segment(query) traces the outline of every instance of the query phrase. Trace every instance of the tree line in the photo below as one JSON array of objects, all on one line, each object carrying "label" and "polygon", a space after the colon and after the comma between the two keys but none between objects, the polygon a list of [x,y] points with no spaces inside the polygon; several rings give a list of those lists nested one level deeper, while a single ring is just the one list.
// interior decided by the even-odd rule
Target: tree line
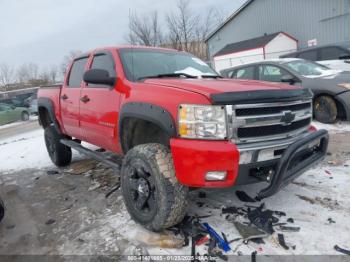
[{"label": "tree line", "polygon": [[156,10],[146,14],[141,14],[131,11],[129,15],[129,28],[128,33],[125,38],[128,43],[135,45],[155,46],[166,47],[189,52],[204,60],[208,60],[205,40],[212,31],[220,24],[224,21],[225,16],[222,10],[215,7],[208,8],[205,12],[200,14],[195,12],[191,6],[190,1],[179,0],[174,10],[169,12],[162,17],[161,18]]}]

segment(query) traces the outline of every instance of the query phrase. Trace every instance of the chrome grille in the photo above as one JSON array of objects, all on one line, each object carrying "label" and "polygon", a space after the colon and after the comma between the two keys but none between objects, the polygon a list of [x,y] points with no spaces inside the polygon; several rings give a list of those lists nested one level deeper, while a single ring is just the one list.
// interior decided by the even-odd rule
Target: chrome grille
[{"label": "chrome grille", "polygon": [[287,138],[295,136],[307,130],[312,120],[312,100],[302,100],[298,101],[273,103],[232,105],[227,106],[227,110],[229,118],[229,130],[231,138],[237,143],[255,142]]}]

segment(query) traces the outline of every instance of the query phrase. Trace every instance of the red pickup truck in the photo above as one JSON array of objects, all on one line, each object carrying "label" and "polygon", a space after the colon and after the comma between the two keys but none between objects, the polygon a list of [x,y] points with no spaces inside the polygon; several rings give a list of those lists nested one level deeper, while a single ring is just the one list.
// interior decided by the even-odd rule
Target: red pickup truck
[{"label": "red pickup truck", "polygon": [[324,130],[317,131],[310,125],[312,118],[312,94],[310,90],[291,86],[266,82],[224,79],[201,60],[187,53],[169,49],[125,46],[98,49],[75,58],[68,69],[63,84],[40,88],[38,102],[39,120],[45,131],[45,140],[50,157],[56,166],[67,166],[72,160],[72,148],[89,155],[116,169],[120,166],[101,152],[92,151],[81,145],[82,140],[108,151],[124,155],[120,173],[122,192],[126,206],[133,219],[155,232],[171,226],[182,220],[185,214],[189,188],[216,188],[260,182],[265,182],[267,186],[255,198],[259,200],[272,195],[325,156],[328,144],[328,133]]}]

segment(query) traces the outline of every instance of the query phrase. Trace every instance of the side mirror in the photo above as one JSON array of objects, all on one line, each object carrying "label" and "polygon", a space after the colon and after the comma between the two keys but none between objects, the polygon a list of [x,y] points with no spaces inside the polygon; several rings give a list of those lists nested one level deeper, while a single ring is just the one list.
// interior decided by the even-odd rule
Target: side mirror
[{"label": "side mirror", "polygon": [[286,83],[288,83],[292,85],[297,82],[298,82],[296,78],[294,76],[290,75],[285,75],[281,77],[281,82]]},{"label": "side mirror", "polygon": [[16,106],[12,105],[11,108],[12,110],[16,109]]},{"label": "side mirror", "polygon": [[107,70],[99,69],[90,69],[84,73],[83,79],[86,83],[95,84],[100,84],[105,85],[114,86],[116,82],[116,77],[111,77],[110,78],[109,73]]}]

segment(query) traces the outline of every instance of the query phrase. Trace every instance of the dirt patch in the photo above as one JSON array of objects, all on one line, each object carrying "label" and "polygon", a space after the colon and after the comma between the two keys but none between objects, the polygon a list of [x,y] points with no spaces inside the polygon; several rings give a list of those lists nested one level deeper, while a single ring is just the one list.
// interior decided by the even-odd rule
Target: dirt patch
[{"label": "dirt patch", "polygon": [[330,198],[325,198],[317,197],[313,198],[301,195],[295,195],[302,200],[307,202],[313,205],[316,204],[328,209],[332,210],[341,208],[337,200],[333,200]]}]

